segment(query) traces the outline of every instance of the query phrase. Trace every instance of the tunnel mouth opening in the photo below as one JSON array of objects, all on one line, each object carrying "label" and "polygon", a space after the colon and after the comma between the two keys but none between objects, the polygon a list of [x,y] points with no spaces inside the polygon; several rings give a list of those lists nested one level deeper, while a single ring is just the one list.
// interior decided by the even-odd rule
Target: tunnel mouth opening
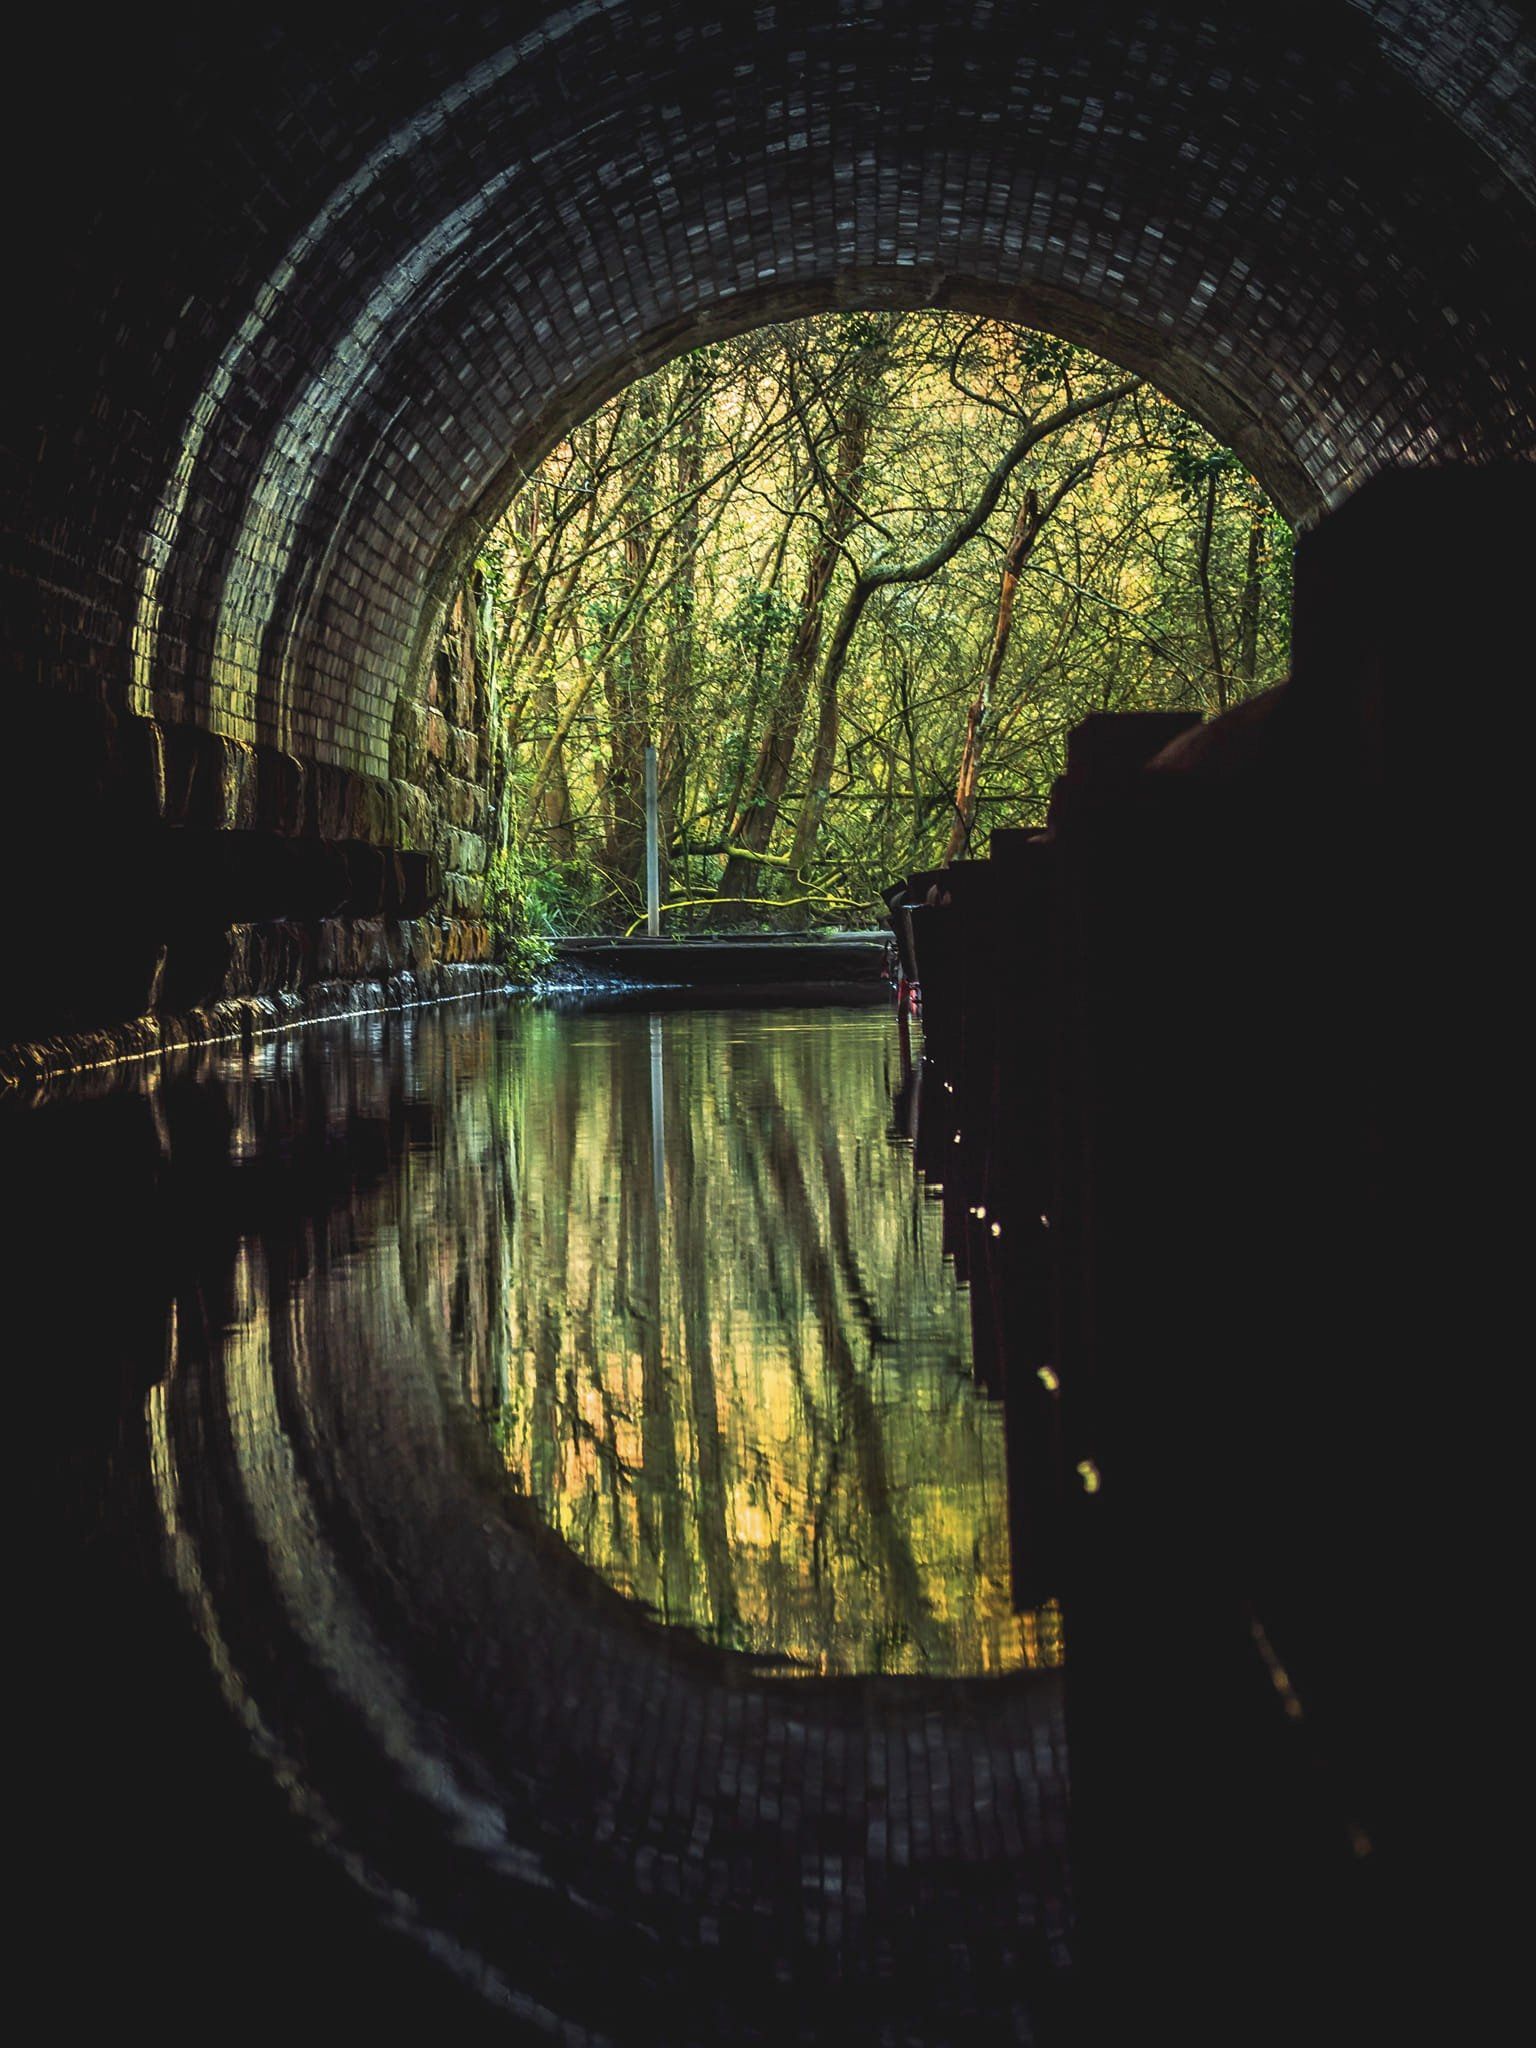
[{"label": "tunnel mouth opening", "polygon": [[660,367],[614,386],[601,404],[533,437],[536,458],[511,464],[451,593],[426,692],[434,707],[473,671],[491,742],[486,902],[505,958],[537,963],[542,938],[574,929],[636,932],[645,917],[643,751],[656,744],[662,914],[667,932],[879,924],[882,892],[899,875],[983,852],[991,826],[1042,829],[1070,727],[1089,713],[1153,710],[1215,715],[1282,680],[1288,651],[1291,528],[1251,468],[1149,381],[1040,328],[954,308],[997,298],[960,292],[898,310],[889,293],[790,321],[740,321],[723,340],[670,339]]}]

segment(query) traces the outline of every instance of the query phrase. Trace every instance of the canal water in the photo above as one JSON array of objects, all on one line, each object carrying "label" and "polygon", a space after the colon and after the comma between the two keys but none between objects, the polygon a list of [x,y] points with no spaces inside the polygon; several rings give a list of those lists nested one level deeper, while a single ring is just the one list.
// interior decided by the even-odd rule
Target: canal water
[{"label": "canal water", "polygon": [[508,1020],[471,1113],[488,1151],[502,1145],[509,1178],[495,1225],[506,1241],[506,1301],[489,1307],[490,1358],[460,1378],[503,1449],[511,1482],[607,1582],[709,1641],[806,1671],[959,1674],[1013,1670],[1059,1653],[1051,1619],[1012,1611],[1002,1413],[973,1382],[967,1300],[939,1251],[939,1214],[914,1180],[909,1152],[888,1135],[897,1059],[896,1028],[883,1008],[567,1016],[529,1010]]},{"label": "canal water", "polygon": [[5,1134],[32,1200],[19,1234],[30,1286],[51,1310],[35,1443],[68,1448],[38,1494],[39,1601],[31,1631],[36,1750],[61,1816],[35,1853],[62,1916],[99,1927],[115,1996],[149,1995],[184,2020],[241,1981],[250,2014],[282,2003],[298,1974],[396,2017],[413,2001],[460,2031],[576,2040],[901,2039],[945,2040],[1007,2007],[1000,2040],[1031,2035],[1021,1989],[1065,1962],[1064,1773],[1056,1609],[1014,1611],[1003,1415],[972,1378],[967,1298],[940,1250],[940,1217],[891,1121],[902,1072],[896,1025],[884,1008],[652,1010],[523,1002],[358,1019],[101,1074],[6,1111]]}]

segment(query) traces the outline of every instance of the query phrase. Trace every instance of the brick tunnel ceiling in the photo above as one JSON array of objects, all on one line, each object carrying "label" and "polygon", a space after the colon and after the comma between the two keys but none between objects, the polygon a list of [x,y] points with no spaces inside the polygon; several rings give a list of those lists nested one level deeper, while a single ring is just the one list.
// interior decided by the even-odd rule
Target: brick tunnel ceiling
[{"label": "brick tunnel ceiling", "polygon": [[136,121],[127,187],[104,180],[50,372],[56,413],[37,474],[42,579],[78,592],[98,622],[81,662],[131,707],[373,775],[386,774],[392,704],[423,658],[445,592],[524,461],[608,392],[678,349],[757,322],[845,304],[958,306],[1049,328],[1149,375],[1245,456],[1292,515],[1309,515],[1385,464],[1509,456],[1532,448],[1532,38],[1509,6],[1334,0],[1240,21],[1241,9],[1146,8],[1134,15],[986,0],[912,8],[863,0],[741,7],[688,0],[582,0],[466,11],[399,5],[357,37],[313,20],[256,34],[232,104],[230,74],[184,36]]}]

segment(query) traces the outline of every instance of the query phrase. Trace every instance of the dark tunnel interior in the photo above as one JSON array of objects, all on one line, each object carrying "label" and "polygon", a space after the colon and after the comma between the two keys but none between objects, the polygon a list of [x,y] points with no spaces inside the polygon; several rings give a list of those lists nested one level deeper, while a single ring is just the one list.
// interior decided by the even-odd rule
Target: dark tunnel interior
[{"label": "dark tunnel interior", "polygon": [[[17,37],[13,284],[5,443],[7,940],[0,984],[0,1120],[14,1214],[6,1233],[28,1526],[16,1647],[47,1817],[25,1840],[40,1981],[64,2017],[153,2008],[164,2034],[430,2024],[449,2040],[1117,2042],[1149,2022],[1196,2040],[1342,2039],[1409,2021],[1466,2039],[1498,1910],[1460,1828],[1510,1800],[1503,1757],[1474,1733],[1494,1675],[1498,1390],[1520,1261],[1493,1192],[1514,1151],[1521,747],[1505,735],[1532,668],[1525,592],[1536,505],[1536,33],[1504,0],[1308,0],[1291,8],[977,0],[495,0],[151,10],[90,28],[40,19]],[[597,402],[681,351],[767,322],[848,307],[957,308],[1047,329],[1148,377],[1240,456],[1298,530],[1292,675],[1277,691],[1174,742],[1087,732],[1060,787],[1050,859],[980,883],[927,1051],[1041,1167],[1017,1186],[1053,1211],[1056,1359],[1098,1463],[1062,1521],[1066,1675],[780,1680],[652,1626],[488,1478],[407,1342],[389,1372],[347,1347],[359,1287],[464,1335],[499,1316],[498,1186],[476,1120],[524,1058],[516,1028],[403,1007],[500,991],[485,889],[494,822],[485,695],[434,676],[444,609],[521,473]],[[266,1474],[238,1503],[214,1473]],[[742,1772],[772,1785],[747,1818]]]}]

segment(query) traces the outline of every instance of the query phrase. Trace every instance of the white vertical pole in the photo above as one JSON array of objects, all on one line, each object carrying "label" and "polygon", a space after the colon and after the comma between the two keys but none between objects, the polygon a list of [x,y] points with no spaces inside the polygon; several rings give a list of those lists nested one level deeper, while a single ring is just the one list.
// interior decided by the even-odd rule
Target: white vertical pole
[{"label": "white vertical pole", "polygon": [[644,753],[644,784],[646,827],[646,879],[647,933],[652,939],[660,935],[660,875],[657,752],[654,745],[647,744]]},{"label": "white vertical pole", "polygon": [[665,1204],[663,1044],[661,1018],[653,1013],[649,1021],[650,1043],[650,1091],[653,1192],[658,1217]]}]

